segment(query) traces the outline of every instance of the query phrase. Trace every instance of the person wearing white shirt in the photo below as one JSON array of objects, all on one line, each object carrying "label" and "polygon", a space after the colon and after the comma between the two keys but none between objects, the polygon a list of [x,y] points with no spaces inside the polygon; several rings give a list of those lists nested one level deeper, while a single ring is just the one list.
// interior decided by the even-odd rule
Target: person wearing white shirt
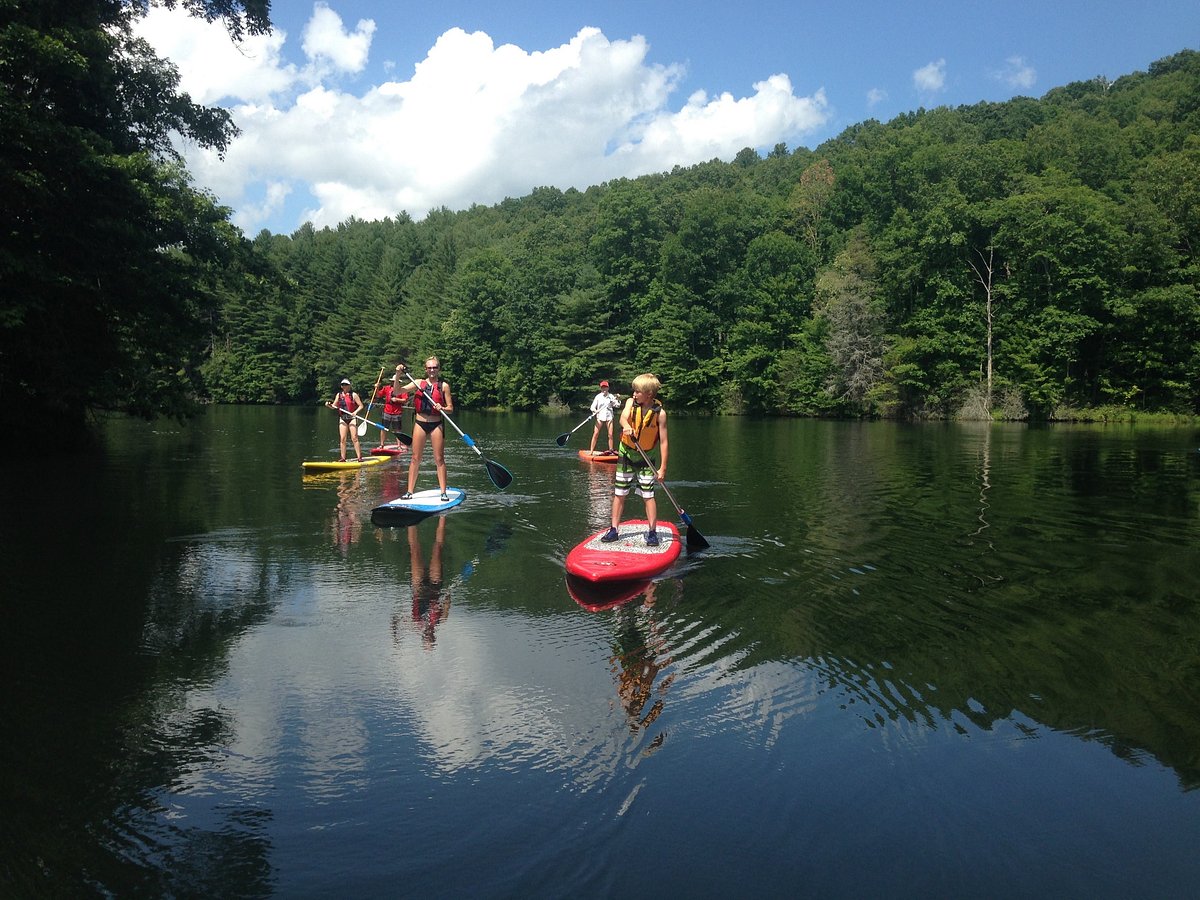
[{"label": "person wearing white shirt", "polygon": [[589,454],[595,455],[595,449],[602,425],[607,428],[608,444],[608,453],[614,453],[613,432],[614,409],[620,405],[620,396],[609,392],[609,383],[606,379],[600,382],[600,391],[592,401],[590,409],[595,421]]}]

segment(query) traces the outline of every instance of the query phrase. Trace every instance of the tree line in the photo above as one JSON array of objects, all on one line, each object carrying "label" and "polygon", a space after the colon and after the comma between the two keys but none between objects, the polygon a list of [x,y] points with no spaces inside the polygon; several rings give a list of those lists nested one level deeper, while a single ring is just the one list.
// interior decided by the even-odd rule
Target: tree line
[{"label": "tree line", "polygon": [[[866,121],[812,150],[776,148],[574,191],[546,186],[491,206],[365,221],[245,238],[161,146],[164,130],[187,130],[218,147],[233,134],[227,118],[180,98],[170,65],[143,57],[142,65],[160,77],[158,102],[130,111],[119,78],[89,88],[117,135],[97,141],[94,115],[47,122],[35,103],[15,104],[39,150],[54,153],[61,186],[27,183],[11,159],[0,177],[34,194],[2,259],[7,301],[0,327],[0,407],[88,379],[79,398],[55,396],[61,406],[180,414],[193,402],[308,403],[329,395],[343,374],[370,385],[383,365],[437,354],[462,405],[536,409],[556,400],[579,406],[603,377],[622,382],[645,370],[659,374],[672,409],[735,414],[1048,419],[1098,409],[1195,415],[1200,409],[1200,299],[1196,251],[1200,230],[1200,53],[1186,50],[1124,77],[1069,84],[1039,98],[914,111],[888,122]],[[4,70],[0,112],[13,116],[12,80],[22,84],[16,56]],[[51,148],[39,129],[71,132],[70,150]],[[8,29],[0,35],[0,55],[29,50]],[[81,166],[92,179],[87,199],[70,193]],[[81,7],[53,0],[20,10]]]},{"label": "tree line", "polygon": [[1097,79],[1052,90],[1043,98],[916,111],[887,123],[863,122],[814,150],[756,152],[576,191],[545,187],[489,207],[372,222],[349,220],[335,229],[302,228],[291,236],[260,234],[252,243],[271,276],[229,292],[218,320],[204,378],[215,399],[239,402],[309,400],[347,369],[371,381],[382,361],[435,352],[453,373],[463,403],[529,409],[554,396],[578,403],[600,379],[656,371],[675,408],[755,414],[1046,418],[1080,408],[1110,407],[1195,414],[1200,408],[1200,311],[1196,254],[1200,206],[1200,54],[1187,50],[1113,82]]}]

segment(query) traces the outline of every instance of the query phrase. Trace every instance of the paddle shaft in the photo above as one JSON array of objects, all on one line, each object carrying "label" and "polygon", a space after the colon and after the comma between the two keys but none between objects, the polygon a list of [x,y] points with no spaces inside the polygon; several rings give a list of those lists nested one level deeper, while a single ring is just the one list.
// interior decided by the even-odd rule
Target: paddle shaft
[{"label": "paddle shaft", "polygon": [[634,445],[641,456],[646,466],[654,475],[655,480],[660,484],[686,526],[688,547],[696,547],[702,549],[709,546],[708,542],[694,525],[692,519],[679,504],[671,493],[664,480],[660,478],[650,459],[644,450],[635,441]]},{"label": "paddle shaft", "polygon": [[[444,410],[439,410],[442,416],[454,429],[471,449],[475,451],[483,462],[491,480],[496,487],[502,489],[511,484],[512,476],[510,472],[500,464],[488,459],[482,452],[473,439],[460,428]],[[406,369],[403,373],[409,381],[431,404],[435,402],[430,388],[422,388]],[[415,421],[416,405],[414,401],[414,419]]]},{"label": "paddle shaft", "polygon": [[589,416],[568,432],[559,436],[556,440],[559,446],[564,446],[569,438],[568,437],[597,415],[597,411],[593,411]]},{"label": "paddle shaft", "polygon": [[329,408],[340,414],[344,413],[354,419],[360,420],[364,423],[369,424],[387,433],[394,434],[400,442],[410,446],[412,442],[412,437],[401,432],[393,432],[382,425],[357,414],[346,411],[334,406],[330,403],[326,401],[325,405]]},{"label": "paddle shaft", "polygon": [[[380,372],[374,387],[371,397],[364,415],[364,419],[369,416],[373,401],[376,395],[386,367],[381,368]],[[366,421],[359,424],[358,429],[359,436],[363,436],[366,432]]]},{"label": "paddle shaft", "polygon": [[[473,449],[482,457],[482,452],[476,447],[474,442],[469,436],[464,433],[444,410],[438,410],[442,416],[469,445]],[[431,390],[427,388],[422,389],[420,385],[406,369],[403,373],[408,379],[410,383],[428,399],[431,405],[434,401]],[[416,406],[414,401],[414,417],[416,410]]]}]

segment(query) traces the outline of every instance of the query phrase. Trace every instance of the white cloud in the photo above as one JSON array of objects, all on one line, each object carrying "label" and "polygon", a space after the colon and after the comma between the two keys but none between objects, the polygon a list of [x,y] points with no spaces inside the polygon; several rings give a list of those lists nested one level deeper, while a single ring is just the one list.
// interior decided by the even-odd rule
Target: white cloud
[{"label": "white cloud", "polygon": [[1031,66],[1027,64],[1022,56],[1011,56],[1005,62],[1004,68],[992,73],[993,78],[1015,90],[1027,90],[1033,87],[1036,82],[1036,70]]},{"label": "white cloud", "polygon": [[348,33],[344,28],[342,19],[325,3],[319,2],[314,5],[313,15],[305,27],[302,46],[305,53],[311,60],[328,60],[336,69],[346,72],[360,72],[365,66],[376,25],[372,19],[359,20],[354,33]]},{"label": "white cloud", "polygon": [[295,212],[275,230],[291,230],[308,218],[318,226],[335,224],[350,215],[371,219],[406,211],[416,218],[441,205],[456,209],[522,195],[538,185],[579,188],[719,157],[730,160],[742,147],[769,148],[821,128],[830,115],[823,89],[807,97],[797,96],[787,75],[773,74],[756,83],[750,96],[693,94],[678,111],[668,105],[682,77],[682,68],[647,63],[648,42],[641,36],[611,41],[596,28],[583,28],[565,45],[531,52],[510,44],[496,46],[488,34],[453,28],[441,35],[405,81],[388,80],[353,93],[343,89],[334,75],[364,71],[375,25],[364,19],[351,34],[330,7],[319,3],[303,33],[304,67],[289,65],[282,56],[286,35],[274,34],[243,56],[233,47],[220,24],[206,25],[181,13],[154,8],[142,32],[205,92],[192,92],[203,103],[223,99],[242,132],[222,159],[192,147],[186,150],[189,167],[198,181],[236,211],[234,221],[251,234],[266,224],[269,214],[287,202]]},{"label": "white cloud", "polygon": [[264,186],[262,202],[256,203],[248,199],[243,202],[237,213],[239,219],[248,223],[262,222],[266,221],[281,211],[286,200],[292,191],[291,186],[285,183],[275,182],[267,182]]},{"label": "white cloud", "polygon": [[220,22],[209,25],[179,10],[171,11],[153,5],[146,16],[137,23],[137,33],[148,41],[160,55],[171,60],[179,68],[182,89],[198,103],[212,106],[233,98],[243,102],[265,100],[289,88],[298,79],[296,69],[284,61],[281,54],[287,36],[282,32],[247,37],[241,44],[234,43]]},{"label": "white cloud", "polygon": [[878,88],[872,88],[867,93],[867,104],[868,108],[872,108],[888,99],[888,95],[886,91]]},{"label": "white cloud", "polygon": [[946,63],[945,59],[940,59],[924,66],[914,71],[913,76],[913,83],[917,90],[925,95],[939,92],[944,89]]}]

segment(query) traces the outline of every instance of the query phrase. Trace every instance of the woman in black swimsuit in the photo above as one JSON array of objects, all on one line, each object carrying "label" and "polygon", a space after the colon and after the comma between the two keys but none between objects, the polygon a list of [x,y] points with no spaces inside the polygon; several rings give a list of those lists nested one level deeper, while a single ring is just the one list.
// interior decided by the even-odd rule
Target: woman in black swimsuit
[{"label": "woman in black swimsuit", "polygon": [[440,378],[440,364],[437,357],[430,357],[425,363],[426,377],[419,382],[414,396],[415,424],[411,450],[407,492],[403,495],[404,499],[410,499],[416,486],[423,451],[427,441],[431,442],[442,501],[447,499],[447,479],[444,455],[444,420],[441,411],[453,412],[453,403],[449,384]]}]

